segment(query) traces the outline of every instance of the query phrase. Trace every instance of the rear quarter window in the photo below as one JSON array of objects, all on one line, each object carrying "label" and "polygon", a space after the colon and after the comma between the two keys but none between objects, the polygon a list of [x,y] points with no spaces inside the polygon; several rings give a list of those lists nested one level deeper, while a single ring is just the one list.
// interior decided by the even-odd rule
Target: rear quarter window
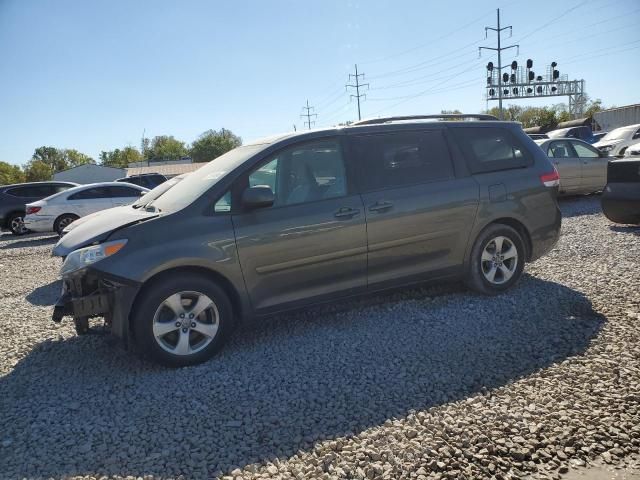
[{"label": "rear quarter window", "polygon": [[506,128],[484,127],[460,127],[451,129],[454,138],[465,158],[472,173],[482,173],[527,167],[533,164],[533,157],[515,135]]}]

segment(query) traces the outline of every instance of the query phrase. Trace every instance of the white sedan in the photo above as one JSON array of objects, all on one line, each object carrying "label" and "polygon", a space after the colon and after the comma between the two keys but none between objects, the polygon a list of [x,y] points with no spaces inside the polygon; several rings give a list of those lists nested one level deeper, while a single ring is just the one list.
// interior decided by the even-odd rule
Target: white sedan
[{"label": "white sedan", "polygon": [[638,142],[628,147],[626,151],[625,152],[625,157],[640,156],[640,142]]},{"label": "white sedan", "polygon": [[601,151],[609,156],[623,156],[628,148],[630,146],[636,143],[640,140],[640,124],[636,124],[614,129],[593,145]]},{"label": "white sedan", "polygon": [[120,182],[103,182],[84,185],[72,188],[48,197],[39,201],[27,204],[24,222],[26,228],[35,232],[54,232],[61,234],[64,228],[79,218],[101,210],[133,203],[149,190],[136,185]]}]

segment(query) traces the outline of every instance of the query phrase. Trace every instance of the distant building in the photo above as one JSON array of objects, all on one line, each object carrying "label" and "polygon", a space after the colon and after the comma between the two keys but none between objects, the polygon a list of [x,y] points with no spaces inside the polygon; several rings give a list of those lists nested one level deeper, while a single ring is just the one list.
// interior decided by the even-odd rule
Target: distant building
[{"label": "distant building", "polygon": [[128,176],[152,173],[158,173],[163,175],[168,178],[170,178],[182,174],[192,172],[207,164],[207,162],[197,163],[191,163],[155,162],[150,162],[150,166],[136,166],[132,167],[131,165],[126,170],[126,174],[121,176]]},{"label": "distant building", "polygon": [[640,104],[635,104],[626,106],[609,109],[594,113],[593,118],[594,122],[604,131],[610,131],[617,128],[629,125],[640,124]]},{"label": "distant building", "polygon": [[81,184],[85,184],[99,182],[112,181],[118,178],[124,177],[127,174],[125,169],[103,166],[92,164],[84,164],[69,169],[54,173],[53,180],[60,181],[66,181],[75,182]]}]

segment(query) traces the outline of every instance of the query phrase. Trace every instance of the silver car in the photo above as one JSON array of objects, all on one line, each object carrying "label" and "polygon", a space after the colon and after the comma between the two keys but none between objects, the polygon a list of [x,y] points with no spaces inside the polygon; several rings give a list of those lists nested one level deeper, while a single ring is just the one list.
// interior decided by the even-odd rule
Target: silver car
[{"label": "silver car", "polygon": [[546,140],[537,140],[536,142],[547,155],[555,166],[560,176],[560,194],[587,194],[602,191],[607,183],[607,172],[608,156],[589,144],[581,140],[564,138],[558,139],[551,138]]}]

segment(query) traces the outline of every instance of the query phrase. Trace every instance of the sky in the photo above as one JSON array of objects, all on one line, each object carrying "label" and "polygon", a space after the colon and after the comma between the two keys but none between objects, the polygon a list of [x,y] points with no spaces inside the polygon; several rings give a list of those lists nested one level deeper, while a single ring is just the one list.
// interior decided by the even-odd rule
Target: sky
[{"label": "sky", "polygon": [[[500,8],[502,26],[513,25],[511,39],[508,31],[503,32],[503,45],[521,45],[504,53],[503,62],[532,60],[541,73],[552,60],[571,79],[585,79],[587,94],[608,106],[640,103],[640,0],[498,0],[494,3],[474,0],[327,0],[311,2],[300,0],[185,0],[181,1],[151,0],[0,0],[0,161],[23,165],[40,145],[76,149],[97,159],[101,151],[140,145],[141,136],[171,135],[190,144],[205,130],[227,128],[246,140],[307,127],[300,116],[307,99],[316,114],[314,128],[357,119],[357,106],[344,87],[356,63],[364,75],[362,117],[433,113],[450,108],[472,113],[485,109],[486,63],[496,59],[492,51],[477,52],[479,46],[496,47],[496,34],[489,31],[486,40],[484,26],[496,26],[496,8]],[[566,102],[566,97],[505,102],[525,106]]]}]

